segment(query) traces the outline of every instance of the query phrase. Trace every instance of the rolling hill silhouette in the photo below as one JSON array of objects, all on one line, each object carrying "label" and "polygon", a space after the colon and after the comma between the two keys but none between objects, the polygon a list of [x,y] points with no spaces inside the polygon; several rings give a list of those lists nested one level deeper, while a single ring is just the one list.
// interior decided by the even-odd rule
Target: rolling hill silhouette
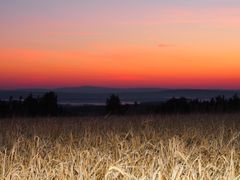
[{"label": "rolling hill silhouette", "polygon": [[219,95],[224,95],[226,98],[231,97],[235,94],[239,94],[240,90],[232,90],[198,89],[181,89],[147,88],[112,88],[104,87],[84,86],[79,87],[67,87],[52,89],[27,89],[5,90],[0,90],[0,99],[7,100],[11,96],[17,100],[20,96],[25,97],[31,93],[35,96],[40,96],[49,91],[54,91],[58,96],[60,103],[105,103],[106,99],[111,93],[118,94],[123,102],[157,102],[164,101],[172,97],[185,97],[191,99],[197,98],[206,100]]}]

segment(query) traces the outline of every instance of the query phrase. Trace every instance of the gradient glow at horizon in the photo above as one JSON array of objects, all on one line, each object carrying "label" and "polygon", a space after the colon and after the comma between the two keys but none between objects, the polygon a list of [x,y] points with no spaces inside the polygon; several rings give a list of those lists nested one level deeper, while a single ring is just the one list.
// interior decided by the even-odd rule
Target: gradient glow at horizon
[{"label": "gradient glow at horizon", "polygon": [[39,1],[25,0],[1,0],[0,5],[0,73],[0,88],[52,87],[89,85],[119,87],[158,87],[181,88],[211,88],[240,89],[240,0],[221,0],[193,1],[173,0],[169,1],[157,0],[124,0],[120,1],[108,0],[90,0],[86,1],[78,0],[67,1],[63,0],[43,0]]}]

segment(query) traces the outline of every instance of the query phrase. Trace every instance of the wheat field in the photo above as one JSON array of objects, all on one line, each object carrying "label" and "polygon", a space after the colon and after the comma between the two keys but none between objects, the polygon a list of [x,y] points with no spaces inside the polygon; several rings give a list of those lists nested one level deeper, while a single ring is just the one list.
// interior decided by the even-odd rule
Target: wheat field
[{"label": "wheat field", "polygon": [[4,119],[0,120],[0,179],[32,179],[36,180],[49,179],[143,179],[240,179],[240,114],[223,114],[219,115],[199,114],[193,114],[191,115],[125,116],[62,118]]}]

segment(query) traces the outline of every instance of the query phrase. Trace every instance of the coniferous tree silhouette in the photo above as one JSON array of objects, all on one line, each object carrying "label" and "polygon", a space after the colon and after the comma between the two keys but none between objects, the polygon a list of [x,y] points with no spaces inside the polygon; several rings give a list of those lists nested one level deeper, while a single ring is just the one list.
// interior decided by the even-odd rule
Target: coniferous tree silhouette
[{"label": "coniferous tree silhouette", "polygon": [[25,111],[25,115],[30,116],[37,116],[35,115],[40,114],[38,113],[39,111],[38,100],[35,98],[34,98],[32,94],[29,94],[24,100],[23,104],[24,106]]},{"label": "coniferous tree silhouette", "polygon": [[40,101],[39,103],[41,111],[41,114],[44,115],[56,115],[57,113],[58,108],[57,99],[57,95],[53,92],[47,92],[49,93],[45,93],[41,99],[40,97]]},{"label": "coniferous tree silhouette", "polygon": [[121,111],[121,102],[119,96],[114,94],[111,94],[109,98],[107,98],[106,103],[106,108],[108,113],[112,113],[113,114],[122,112]]}]

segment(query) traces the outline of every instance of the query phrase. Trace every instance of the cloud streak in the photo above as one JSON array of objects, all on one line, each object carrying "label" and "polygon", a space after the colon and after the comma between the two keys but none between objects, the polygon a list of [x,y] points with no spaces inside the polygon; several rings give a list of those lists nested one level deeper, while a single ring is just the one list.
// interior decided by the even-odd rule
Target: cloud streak
[{"label": "cloud streak", "polygon": [[175,47],[177,45],[171,44],[162,43],[158,44],[159,49],[160,48],[164,48]]}]

